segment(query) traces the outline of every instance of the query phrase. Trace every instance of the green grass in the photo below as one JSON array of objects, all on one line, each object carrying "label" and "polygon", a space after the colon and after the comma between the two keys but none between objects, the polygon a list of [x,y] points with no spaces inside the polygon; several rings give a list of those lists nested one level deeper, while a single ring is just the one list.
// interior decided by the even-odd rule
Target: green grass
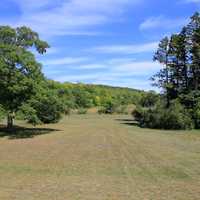
[{"label": "green grass", "polygon": [[[183,200],[198,200],[200,196],[200,135],[199,131],[167,131],[143,129],[133,125],[130,116],[108,116],[102,115],[89,114],[85,115],[73,115],[64,119],[58,124],[47,125],[38,127],[35,132],[29,125],[25,130],[20,128],[14,133],[4,133],[2,128],[0,135],[0,199],[5,200],[89,200]],[[28,126],[22,122],[18,122],[17,125],[22,126]]]}]

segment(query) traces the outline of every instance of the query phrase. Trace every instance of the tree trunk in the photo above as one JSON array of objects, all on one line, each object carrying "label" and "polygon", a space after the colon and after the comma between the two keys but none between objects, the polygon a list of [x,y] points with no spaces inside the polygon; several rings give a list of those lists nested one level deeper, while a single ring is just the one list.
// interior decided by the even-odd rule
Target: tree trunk
[{"label": "tree trunk", "polygon": [[7,118],[7,127],[8,129],[12,129],[13,128],[14,120],[14,113],[8,113]]}]

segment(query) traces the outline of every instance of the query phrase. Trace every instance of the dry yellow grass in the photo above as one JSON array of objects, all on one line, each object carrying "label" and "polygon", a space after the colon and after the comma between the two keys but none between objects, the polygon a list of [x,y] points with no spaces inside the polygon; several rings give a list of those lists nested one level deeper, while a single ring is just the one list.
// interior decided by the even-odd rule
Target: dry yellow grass
[{"label": "dry yellow grass", "polygon": [[103,116],[89,114],[91,115],[73,115],[69,118],[67,117],[59,124],[44,126],[41,128],[46,128],[57,129],[57,131],[52,131],[47,134],[36,135],[31,138],[20,138],[4,136],[0,138],[0,200],[200,200],[200,135],[198,131],[190,131],[182,132],[141,129],[131,125],[129,120],[126,120],[127,116]]}]

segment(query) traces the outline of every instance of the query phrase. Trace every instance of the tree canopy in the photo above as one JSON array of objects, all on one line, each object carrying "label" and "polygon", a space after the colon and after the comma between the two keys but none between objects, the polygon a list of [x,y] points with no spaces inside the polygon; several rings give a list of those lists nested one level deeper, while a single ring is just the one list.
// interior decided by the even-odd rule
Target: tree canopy
[{"label": "tree canopy", "polygon": [[40,40],[39,36],[37,33],[26,27],[20,27],[15,29],[8,26],[0,26],[0,103],[7,112],[8,114],[9,122],[8,126],[12,126],[12,117],[17,110],[28,100],[34,95],[38,93],[38,86],[45,80],[43,75],[41,71],[41,64],[37,62],[34,55],[32,50],[35,49],[39,54],[44,54],[49,46],[45,41]]}]

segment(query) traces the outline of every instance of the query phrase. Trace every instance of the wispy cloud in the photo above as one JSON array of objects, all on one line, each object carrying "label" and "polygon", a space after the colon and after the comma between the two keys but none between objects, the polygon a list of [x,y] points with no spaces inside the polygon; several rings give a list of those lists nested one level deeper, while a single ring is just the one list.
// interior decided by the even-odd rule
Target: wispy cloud
[{"label": "wispy cloud", "polygon": [[173,19],[167,18],[163,16],[159,16],[157,17],[151,17],[147,19],[143,22],[140,25],[140,30],[145,30],[159,28],[167,29],[171,29],[179,27],[185,25],[188,21],[188,19],[184,18],[179,18]]},{"label": "wispy cloud", "polygon": [[129,45],[114,45],[100,46],[91,48],[89,51],[94,52],[103,53],[107,53],[111,54],[115,53],[122,54],[132,54],[148,52],[153,52],[156,48],[158,44],[158,42],[154,42],[150,43]]},{"label": "wispy cloud", "polygon": [[50,59],[41,61],[43,65],[48,66],[55,65],[53,66],[64,65],[75,64],[84,62],[89,60],[89,58],[85,57],[63,57],[65,58],[61,57],[63,58],[54,59]]},{"label": "wispy cloud", "polygon": [[[22,14],[20,19],[16,25],[20,25],[24,24],[30,26],[41,34],[43,33],[46,35],[64,35],[71,34],[69,35],[80,34],[87,35],[93,34],[97,34],[91,30],[92,27],[98,25],[113,21],[119,18],[127,6],[132,4],[136,4],[141,2],[141,0],[103,0],[99,1],[93,0],[59,0],[55,1],[49,0],[14,0],[21,7]],[[118,18],[112,17],[118,15]]]},{"label": "wispy cloud", "polygon": [[[100,84],[119,85],[123,86],[127,86],[137,88],[142,88],[151,89],[150,84],[149,77],[156,73],[162,66],[159,64],[152,61],[135,61],[131,58],[115,58],[108,60],[104,60],[100,63],[93,63],[82,65],[84,64],[75,64],[69,67],[78,70],[67,75],[66,71],[68,70],[68,67],[63,68],[59,72],[58,68],[52,69],[47,71],[47,74],[49,74],[50,78],[54,78],[55,80],[63,82],[67,81],[74,82],[80,82]],[[85,69],[90,69],[86,72]],[[145,87],[144,81],[147,85]]]},{"label": "wispy cloud", "polygon": [[120,65],[119,65],[115,68],[114,69],[115,71],[120,72],[121,75],[129,75],[136,76],[134,75],[146,76],[150,75],[157,71],[161,68],[161,65],[155,62],[149,61],[144,61],[140,62],[134,62],[124,63]]},{"label": "wispy cloud", "polygon": [[92,70],[101,69],[105,69],[108,67],[106,65],[102,64],[87,64],[85,65],[81,65],[77,66],[78,69],[85,70]]}]

